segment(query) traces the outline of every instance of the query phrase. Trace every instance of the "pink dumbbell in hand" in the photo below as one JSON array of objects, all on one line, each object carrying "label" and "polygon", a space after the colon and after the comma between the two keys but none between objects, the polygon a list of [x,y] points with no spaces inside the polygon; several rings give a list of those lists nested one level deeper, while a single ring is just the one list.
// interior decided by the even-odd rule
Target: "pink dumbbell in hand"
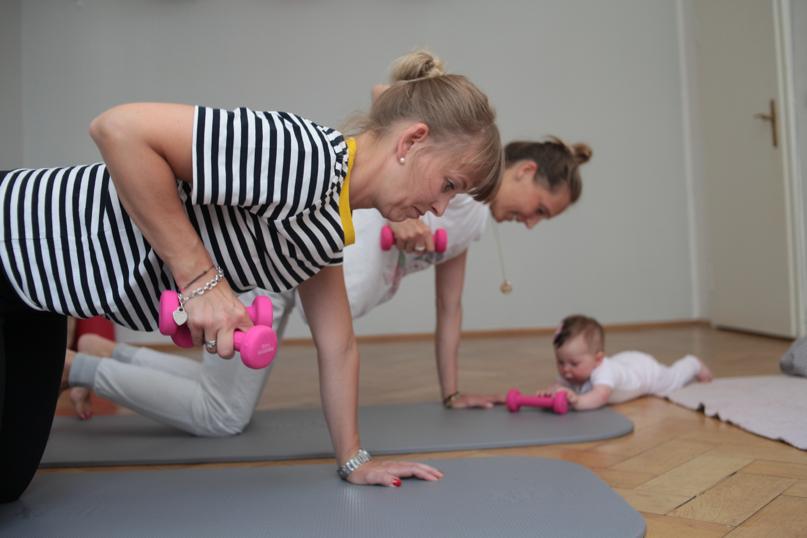
[{"label": "pink dumbbell in hand", "polygon": [[[390,250],[395,241],[395,236],[390,226],[386,225],[381,229],[380,241],[381,249],[385,251]],[[447,231],[443,228],[438,228],[433,235],[434,244],[436,252],[441,253],[445,252],[447,245]]]},{"label": "pink dumbbell in hand", "polygon": [[521,394],[518,389],[513,388],[509,390],[506,396],[506,403],[507,407],[510,412],[518,412],[521,406],[537,407],[550,409],[557,414],[565,414],[568,410],[568,401],[565,391],[556,391],[552,396],[530,395]]},{"label": "pink dumbbell in hand", "polygon": [[[270,298],[263,296],[257,296],[252,305],[246,308],[249,316],[255,326],[246,331],[235,330],[233,336],[235,349],[240,352],[244,364],[249,368],[260,369],[269,365],[274,358],[277,350],[277,335],[272,328],[273,316],[273,308]],[[179,307],[179,301],[178,294],[171,290],[166,290],[161,293],[159,323],[159,329],[162,334],[170,336],[177,346],[185,348],[194,347],[190,331],[186,324],[178,325],[174,318],[174,313]]]}]

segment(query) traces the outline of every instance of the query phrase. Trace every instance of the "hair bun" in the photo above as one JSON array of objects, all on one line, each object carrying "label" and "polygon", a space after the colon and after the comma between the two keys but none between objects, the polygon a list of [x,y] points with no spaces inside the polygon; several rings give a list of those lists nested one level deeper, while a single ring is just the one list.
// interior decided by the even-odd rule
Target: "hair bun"
[{"label": "hair bun", "polygon": [[592,150],[587,144],[583,143],[577,143],[572,146],[573,155],[578,164],[584,164],[590,160],[592,156]]},{"label": "hair bun", "polygon": [[442,61],[437,57],[425,50],[417,50],[401,57],[396,60],[392,68],[390,78],[392,82],[407,81],[444,75],[445,73]]}]

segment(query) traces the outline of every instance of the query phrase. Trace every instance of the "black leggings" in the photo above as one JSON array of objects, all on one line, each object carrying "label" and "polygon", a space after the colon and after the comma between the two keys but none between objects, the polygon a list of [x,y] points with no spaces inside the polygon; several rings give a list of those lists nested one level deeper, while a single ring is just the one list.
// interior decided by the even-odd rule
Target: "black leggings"
[{"label": "black leggings", "polygon": [[4,275],[0,271],[0,502],[9,502],[18,499],[33,478],[47,443],[58,397],[64,362],[66,343],[66,319],[63,315],[33,310],[24,304],[9,285]]}]

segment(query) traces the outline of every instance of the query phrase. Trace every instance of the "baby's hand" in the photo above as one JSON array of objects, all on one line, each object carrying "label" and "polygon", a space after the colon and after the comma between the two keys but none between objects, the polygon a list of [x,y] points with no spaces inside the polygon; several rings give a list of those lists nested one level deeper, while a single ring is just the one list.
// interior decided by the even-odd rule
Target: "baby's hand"
[{"label": "baby's hand", "polygon": [[535,395],[540,396],[549,397],[553,395],[560,387],[560,385],[554,384],[546,388],[536,391]]},{"label": "baby's hand", "polygon": [[578,400],[578,396],[576,392],[569,388],[565,387],[558,387],[557,392],[561,392],[561,391],[566,393],[567,400],[569,404],[574,406]]}]

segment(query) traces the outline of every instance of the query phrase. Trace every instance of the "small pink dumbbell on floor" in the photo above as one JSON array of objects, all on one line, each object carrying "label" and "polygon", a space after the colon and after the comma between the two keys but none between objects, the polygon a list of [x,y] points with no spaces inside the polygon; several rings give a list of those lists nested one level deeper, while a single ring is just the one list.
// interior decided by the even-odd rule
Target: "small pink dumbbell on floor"
[{"label": "small pink dumbbell on floor", "polygon": [[510,412],[518,412],[521,406],[537,407],[550,409],[557,414],[565,414],[568,410],[568,403],[565,391],[556,391],[552,396],[529,395],[521,394],[518,389],[513,388],[509,390],[506,396],[506,403],[507,407]]},{"label": "small pink dumbbell on floor", "polygon": [[[265,296],[257,296],[252,305],[246,308],[249,316],[255,326],[246,331],[235,330],[233,336],[235,349],[240,352],[244,364],[249,368],[260,369],[269,365],[274,358],[277,350],[277,335],[272,328],[273,316],[273,307],[270,299]],[[193,346],[191,334],[187,325],[178,325],[175,321],[173,315],[179,306],[178,294],[171,290],[165,290],[161,295],[160,306],[159,329],[162,334],[170,336],[178,347],[189,348]]]},{"label": "small pink dumbbell on floor", "polygon": [[[387,224],[381,229],[380,241],[381,249],[385,251],[389,251],[395,242],[395,237],[391,228]],[[433,238],[436,252],[441,253],[445,252],[447,245],[447,231],[443,228],[439,228],[433,233]]]}]

